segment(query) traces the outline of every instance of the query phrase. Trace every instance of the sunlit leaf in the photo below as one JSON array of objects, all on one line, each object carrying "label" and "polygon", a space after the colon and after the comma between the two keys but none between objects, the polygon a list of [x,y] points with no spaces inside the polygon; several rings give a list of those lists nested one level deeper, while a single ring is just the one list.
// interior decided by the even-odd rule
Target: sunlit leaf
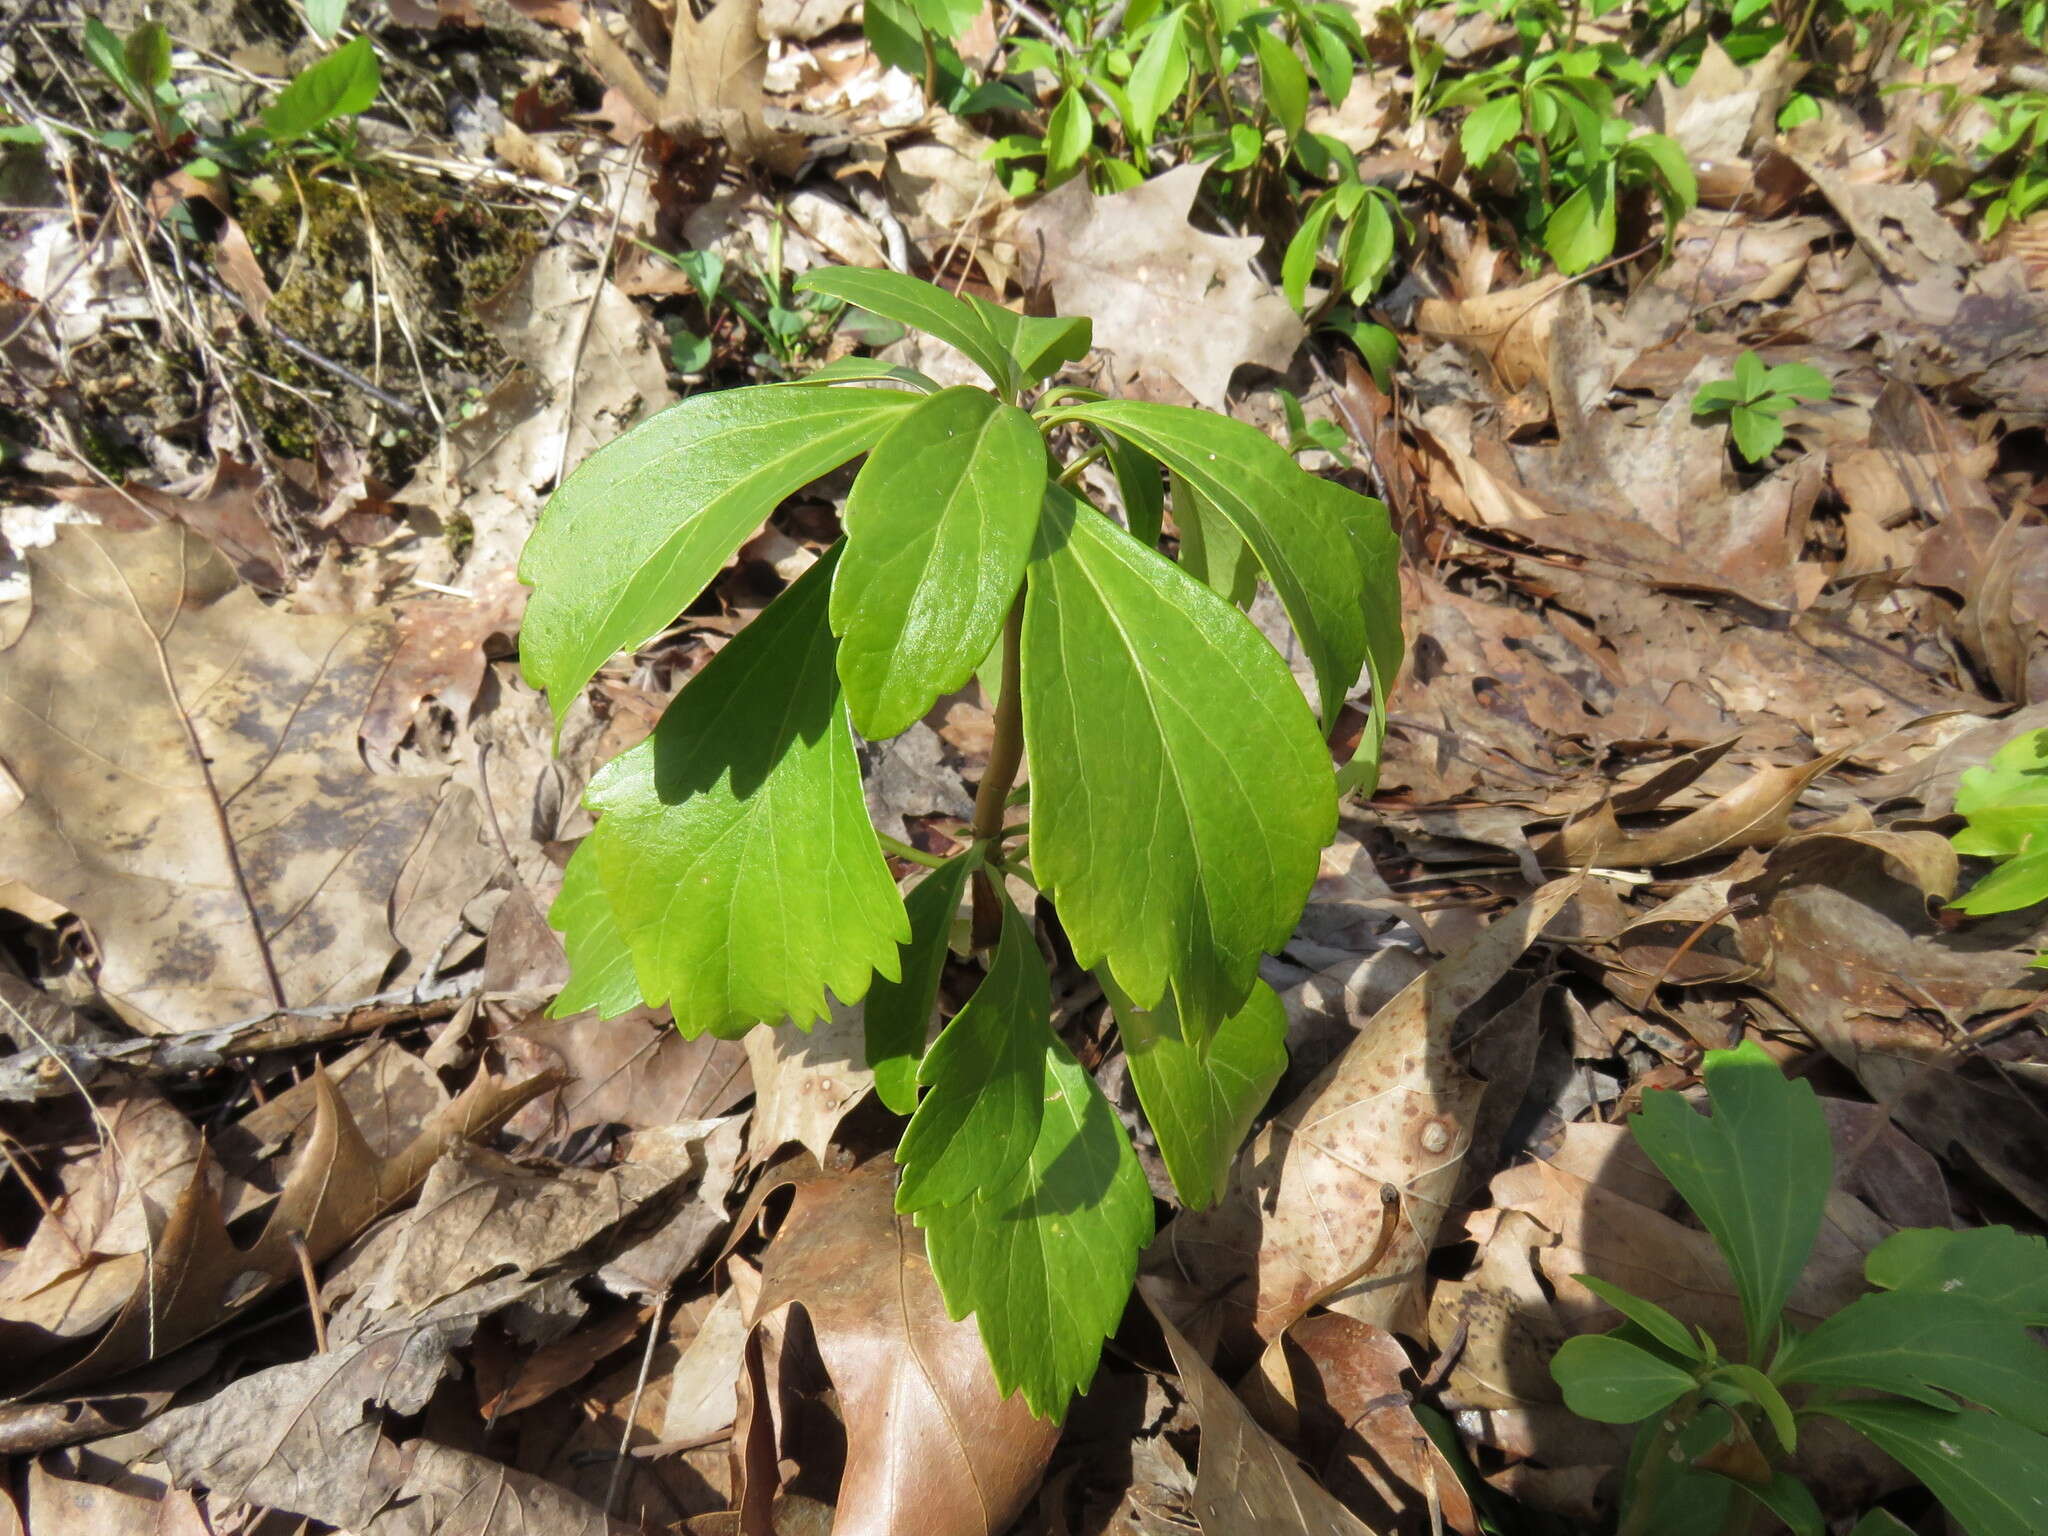
[{"label": "sunlit leaf", "polygon": [[917,398],[900,391],[762,387],[698,395],[655,416],[589,456],[550,499],[520,559],[520,579],[534,588],[520,634],[521,663],[528,682],[547,691],[558,722],[589,680],[614,653],[644,643],[674,620],[784,498],[870,447]]},{"label": "sunlit leaf", "polygon": [[562,886],[547,916],[551,926],[562,933],[570,967],[570,979],[548,1011],[559,1018],[590,1010],[609,1020],[643,1003],[631,955],[600,882],[595,846],[587,837],[575,850],[564,869]]},{"label": "sunlit leaf", "polygon": [[839,636],[838,669],[855,726],[870,741],[895,736],[922,717],[939,696],[965,684],[1001,629],[1022,579],[1046,479],[1046,453],[1036,427],[1024,412],[979,389],[953,388],[915,404],[875,446],[855,481],[842,515],[847,537],[829,604],[832,627]]},{"label": "sunlit leaf", "polygon": [[1043,1110],[1044,1058],[1051,1035],[1051,995],[1047,971],[1026,920],[1006,904],[1000,939],[982,983],[925,1054],[918,1076],[924,1095],[895,1152],[902,1170],[896,1198],[897,1210],[913,1212],[999,1193],[1022,1168],[1037,1143]]},{"label": "sunlit leaf", "polygon": [[1204,1053],[1184,1037],[1168,999],[1152,1013],[1137,1009],[1108,976],[1099,974],[1112,1004],[1132,1080],[1178,1195],[1189,1209],[1203,1209],[1222,1197],[1237,1149],[1286,1066],[1286,1013],[1277,995],[1263,981],[1255,984],[1245,1006],[1218,1026]]},{"label": "sunlit leaf", "polygon": [[1069,1398],[1092,1379],[1104,1339],[1115,1331],[1131,1293],[1139,1252],[1153,1236],[1153,1201],[1142,1170],[1114,1111],[1087,1072],[1048,1030],[1044,1047],[1040,1131],[1025,1166],[1010,1185],[993,1195],[920,1212],[916,1219],[926,1234],[928,1255],[951,1316],[974,1314],[1001,1389],[1021,1392],[1034,1412],[1047,1417],[1063,1415]]},{"label": "sunlit leaf", "polygon": [[1032,772],[1031,859],[1082,965],[1104,963],[1139,1008],[1156,1008],[1170,988],[1184,1029],[1198,1044],[1242,1006],[1254,983],[1259,957],[1287,941],[1317,871],[1320,848],[1335,832],[1335,791],[1328,757],[1286,664],[1242,614],[1162,557],[1056,486],[1050,491],[1027,583],[1022,662],[1024,730]]},{"label": "sunlit leaf", "polygon": [[262,115],[263,129],[279,144],[289,144],[338,120],[357,116],[375,101],[380,85],[379,65],[369,37],[359,37],[309,66],[288,83]]},{"label": "sunlit leaf", "polygon": [[1081,419],[1117,432],[1188,480],[1251,544],[1317,673],[1320,716],[1328,729],[1360,673],[1367,651],[1366,629],[1359,601],[1359,570],[1351,538],[1333,505],[1311,489],[1312,480],[1280,445],[1249,424],[1197,410],[1147,402],[1118,401],[1082,404],[1057,412],[1060,419]]},{"label": "sunlit leaf", "polygon": [[1773,1371],[1777,1380],[1832,1389],[1864,1388],[1889,1392],[1943,1409],[1954,1408],[1957,1397],[1981,1405],[2036,1430],[2048,1431],[2048,1356],[2020,1320],[1990,1304],[1961,1295],[1907,1290],[1867,1294],[1819,1323],[1811,1332],[1795,1340]]},{"label": "sunlit leaf", "polygon": [[825,614],[836,547],[722,649],[673,701],[651,737],[598,772],[586,800],[602,816],[593,835],[601,883],[632,955],[642,995],[650,1004],[668,1003],[683,1034],[737,1035],[758,1022],[812,1023],[826,1014],[826,988],[845,1003],[861,998],[873,972],[899,977],[898,946],[909,937],[908,921],[868,818]]},{"label": "sunlit leaf", "polygon": [[1002,341],[991,331],[985,318],[964,300],[930,284],[887,270],[827,266],[804,274],[793,283],[794,292],[816,292],[835,297],[927,333],[961,350],[1003,391],[1014,391],[1018,382],[1014,361]]}]

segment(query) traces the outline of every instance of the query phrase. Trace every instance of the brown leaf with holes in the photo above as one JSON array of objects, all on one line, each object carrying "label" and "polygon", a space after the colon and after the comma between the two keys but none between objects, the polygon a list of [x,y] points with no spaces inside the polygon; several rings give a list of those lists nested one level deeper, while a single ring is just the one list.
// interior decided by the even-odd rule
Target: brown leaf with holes
[{"label": "brown leaf with holes", "polygon": [[441,775],[370,775],[356,750],[357,721],[393,646],[388,614],[347,618],[286,615],[266,608],[198,534],[172,524],[130,535],[74,526],[28,557],[36,599],[22,639],[0,655],[0,753],[26,801],[0,824],[0,874],[77,913],[94,936],[102,996],[146,1034],[216,1027],[285,1007],[361,999],[416,972],[400,965],[387,905],[437,806]]},{"label": "brown leaf with holes", "polygon": [[[886,1536],[912,1529],[935,1536],[994,1536],[1009,1529],[1036,1487],[1059,1433],[1058,1426],[1033,1417],[1021,1398],[999,1393],[974,1321],[948,1318],[913,1220],[894,1211],[895,1167],[884,1157],[846,1175],[818,1177],[799,1184],[790,1214],[765,1253],[755,1327],[783,1307],[800,1306],[808,1315],[845,1424],[847,1458],[832,1528],[836,1536]],[[751,1490],[757,1500],[769,1491],[755,1483]]]}]

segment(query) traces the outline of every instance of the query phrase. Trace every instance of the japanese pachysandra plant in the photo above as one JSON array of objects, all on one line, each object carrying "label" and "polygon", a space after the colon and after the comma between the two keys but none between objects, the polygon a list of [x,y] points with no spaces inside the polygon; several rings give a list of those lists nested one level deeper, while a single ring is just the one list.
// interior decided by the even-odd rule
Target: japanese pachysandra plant
[{"label": "japanese pachysandra plant", "polygon": [[[1335,826],[1340,788],[1375,775],[1386,687],[1401,658],[1395,543],[1383,505],[1311,475],[1256,427],[1202,411],[1038,385],[1090,346],[1087,319],[1035,319],[885,272],[829,268],[799,283],[949,341],[987,374],[990,388],[942,387],[913,371],[850,359],[795,382],[696,395],[593,454],[552,497],[521,561],[532,595],[521,640],[523,668],[562,716],[604,662],[670,625],[784,497],[864,454],[843,511],[844,536],[689,681],[648,740],[601,768],[587,795],[598,825],[571,857],[551,920],[564,934],[573,972],[556,1013],[667,1005],[682,1033],[730,1036],[863,1001],[867,1053],[883,1103],[903,1116],[898,1209],[914,1214],[949,1310],[975,1316],[1000,1386],[1053,1416],[1090,1380],[1153,1230],[1153,1198],[1117,1114],[1053,1029],[1049,978],[1030,924],[1006,894],[1020,880],[1052,903],[1075,957],[1099,977],[1123,1037],[1133,1081],[1179,1195],[1192,1208],[1216,1199],[1237,1146],[1284,1065],[1284,1014],[1257,967],[1291,935]],[[898,856],[933,865],[904,896],[866,812],[855,740],[896,736],[978,672],[995,700],[995,737],[965,850],[943,861],[893,844]],[[987,965],[976,991],[927,1048],[944,964],[963,903]],[[1313,707],[1280,654],[1241,611],[1262,575],[1276,591],[1315,674]],[[1336,762],[1327,738],[1362,672],[1374,680],[1372,717],[1348,762]],[[1120,493],[1121,523],[1088,501],[1080,471],[1105,459]],[[1169,487],[1179,559],[1159,550]]]}]

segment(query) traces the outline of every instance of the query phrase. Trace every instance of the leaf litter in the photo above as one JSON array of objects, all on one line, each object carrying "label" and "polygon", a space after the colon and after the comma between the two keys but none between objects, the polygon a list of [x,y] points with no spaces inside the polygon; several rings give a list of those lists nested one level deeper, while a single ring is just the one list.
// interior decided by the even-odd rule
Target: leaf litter
[{"label": "leaf litter", "polygon": [[[1913,91],[1885,97],[1897,143],[1835,115],[1779,131],[1792,77],[1783,50],[1737,65],[1717,44],[1649,109],[1701,172],[1703,200],[1631,282],[1527,277],[1452,188],[1423,221],[1426,277],[1382,299],[1402,348],[1391,391],[1291,312],[1251,230],[1218,224],[1189,170],[1100,196],[1078,181],[1021,206],[988,168],[986,140],[881,66],[838,7],[724,4],[618,36],[591,9],[518,5],[478,55],[520,92],[502,132],[391,148],[438,197],[501,197],[550,234],[501,265],[472,323],[512,366],[456,399],[436,390],[402,312],[366,289],[374,378],[313,372],[347,406],[311,438],[268,435],[221,380],[263,354],[146,243],[90,236],[89,193],[49,179],[0,234],[9,358],[0,626],[0,1119],[11,1175],[0,1217],[0,1337],[18,1368],[0,1424],[11,1468],[0,1529],[187,1532],[244,1528],[253,1511],[367,1532],[845,1529],[1472,1532],[1497,1492],[1582,1523],[1605,1519],[1624,1445],[1566,1414],[1545,1365],[1558,1343],[1616,1320],[1576,1275],[1607,1277],[1725,1336],[1741,1312],[1725,1269],[1620,1124],[1648,1087],[1694,1088],[1701,1051],[1753,1037],[1822,1090],[1838,1171],[1793,1317],[1820,1317],[1859,1287],[1863,1255],[1901,1225],[2045,1222],[2039,914],[1962,918],[1946,905],[1978,870],[1949,848],[1958,779],[2048,710],[2048,543],[2037,476],[2048,292],[2027,240],[1975,241],[1901,157],[1928,109]],[[914,1225],[898,1216],[859,1010],[734,1041],[679,1038],[662,1011],[546,1018],[564,963],[546,923],[594,765],[643,737],[676,689],[832,542],[845,486],[830,479],[785,503],[691,613],[603,668],[560,731],[515,668],[523,595],[509,571],[543,498],[582,457],[689,386],[670,349],[702,321],[724,384],[772,375],[779,363],[664,252],[683,237],[740,271],[838,260],[913,267],[994,299],[1095,316],[1097,349],[1067,379],[1129,398],[1203,401],[1284,437],[1277,382],[1300,395],[1397,517],[1408,637],[1377,794],[1347,812],[1301,926],[1267,963],[1291,1058],[1214,1208],[1162,1214],[1141,1292],[1092,1392],[1057,1429],[995,1393],[972,1325],[945,1317]],[[991,743],[987,699],[970,685],[871,764],[875,815],[919,851],[953,852]],[[1825,373],[1833,398],[1788,414],[1789,446],[1752,471],[1689,401],[1746,349]],[[1359,81],[1354,109],[1311,116],[1412,190],[1451,163]],[[1060,1027],[1117,1104],[1132,1072],[1087,976],[1054,978]],[[215,247],[227,285],[291,319],[289,274],[245,207]],[[1889,1463],[1804,1433],[1800,1466],[1842,1514],[1899,1485]],[[203,409],[151,412],[128,368],[152,332],[200,354]],[[471,27],[494,6],[409,7],[401,25]],[[1984,70],[1972,44],[1929,75],[1966,84]],[[454,105],[507,117],[481,79]],[[837,329],[819,356],[886,341]],[[1475,16],[1452,41],[1498,47]]]}]

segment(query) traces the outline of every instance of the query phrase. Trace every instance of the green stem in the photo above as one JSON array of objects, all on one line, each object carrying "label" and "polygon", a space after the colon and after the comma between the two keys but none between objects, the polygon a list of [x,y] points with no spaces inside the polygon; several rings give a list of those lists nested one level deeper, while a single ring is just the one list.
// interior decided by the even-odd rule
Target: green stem
[{"label": "green stem", "polygon": [[1086,468],[1107,456],[1107,446],[1099,444],[1089,450],[1071,464],[1059,475],[1057,483],[1063,487],[1072,488]]},{"label": "green stem", "polygon": [[[1006,620],[1001,693],[995,716],[995,733],[986,770],[977,791],[972,829],[976,841],[993,846],[1003,835],[1006,804],[1022,763],[1024,748],[1021,707],[1021,637],[1025,595],[1020,591]],[[977,948],[992,947],[1000,934],[1002,918],[1001,898],[993,879],[985,869],[975,871],[973,941]]]},{"label": "green stem", "polygon": [[907,843],[884,834],[877,830],[875,835],[885,852],[908,861],[932,868],[940,868],[951,862],[949,858],[925,852]]}]

